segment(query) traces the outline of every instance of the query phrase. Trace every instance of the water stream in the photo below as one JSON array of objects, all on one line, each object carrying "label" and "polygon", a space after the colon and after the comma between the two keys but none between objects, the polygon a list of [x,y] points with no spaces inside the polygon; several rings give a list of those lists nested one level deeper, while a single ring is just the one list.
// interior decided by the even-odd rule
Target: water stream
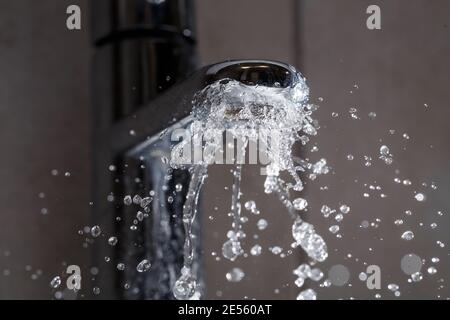
[{"label": "water stream", "polygon": [[[345,147],[339,146],[339,139],[333,140],[332,147],[338,158],[345,149],[344,162],[352,169],[335,167],[337,161],[333,161],[333,182],[317,186],[309,183],[308,190],[316,199],[302,197],[305,179],[313,180],[332,171],[324,158],[314,162],[295,155],[297,146],[305,147],[320,127],[313,116],[318,107],[308,102],[309,90],[301,75],[293,88],[250,86],[228,79],[213,83],[194,95],[191,116],[175,122],[161,134],[153,137],[128,153],[122,168],[126,193],[115,203],[114,193],[108,194],[107,201],[116,205],[122,214],[116,216],[117,228],[109,231],[102,225],[86,226],[77,232],[84,238],[83,248],[87,248],[97,241],[105,240],[107,247],[118,253],[115,264],[108,253],[103,260],[119,274],[124,297],[128,299],[166,299],[174,297],[181,300],[200,299],[204,293],[198,213],[200,195],[211,165],[219,164],[231,172],[231,186],[223,186],[232,193],[225,205],[229,216],[225,223],[230,226],[220,236],[221,256],[215,250],[210,254],[218,261],[223,258],[234,266],[226,274],[226,281],[233,282],[250,279],[238,266],[248,256],[261,256],[264,247],[254,242],[247,251],[246,218],[243,208],[257,217],[262,207],[242,193],[247,165],[255,165],[263,177],[260,187],[261,195],[276,199],[292,222],[284,231],[290,230],[293,239],[292,248],[285,250],[279,246],[268,247],[271,253],[283,258],[297,250],[306,260],[294,269],[295,281],[280,284],[283,289],[295,288],[298,300],[313,300],[319,297],[307,280],[318,282],[320,288],[339,287],[350,292],[349,298],[354,298],[352,291],[358,285],[350,279],[350,270],[344,264],[326,265],[341,261],[357,271],[363,290],[377,289],[370,293],[375,299],[397,297],[410,293],[413,284],[430,282],[435,285],[437,298],[447,297],[444,277],[440,276],[439,266],[448,255],[445,240],[438,232],[446,216],[445,208],[430,212],[438,183],[431,181],[416,182],[401,170],[397,158],[411,146],[409,134],[390,129],[380,139],[378,131],[375,150],[368,140],[368,150],[353,150],[353,154],[348,153],[348,140],[344,134]],[[341,128],[353,121],[357,130],[374,122],[370,130],[375,130],[375,112],[369,112],[367,122],[363,122],[358,110],[352,106],[346,117],[335,112],[330,113],[336,128]],[[318,217],[304,215],[319,208],[323,220],[321,231],[325,225],[333,239],[333,249],[330,253],[324,240],[311,222]],[[61,291],[68,276],[65,272],[54,276],[50,283],[56,299],[67,298]],[[385,259],[387,249],[395,248],[401,259]],[[256,226],[259,231],[267,229],[268,221],[259,217]],[[429,253],[415,249],[419,241],[431,249]],[[396,279],[392,282],[381,285],[380,267],[384,267],[383,279]],[[90,271],[93,281],[99,272],[98,266],[93,266]],[[352,210],[360,214],[351,216],[349,223],[342,223]],[[340,200],[345,197],[349,200],[355,199],[351,207]],[[93,295],[100,295],[100,285],[92,288]],[[396,137],[402,149],[390,143]],[[110,172],[116,172],[120,167],[109,166]],[[318,145],[313,145],[310,152],[318,152]],[[324,204],[319,198],[338,204]],[[327,131],[333,133],[333,128],[327,123]],[[415,143],[414,153],[422,148]],[[371,282],[377,272],[379,281]],[[380,208],[389,212],[379,215]],[[345,190],[332,195],[338,188]],[[326,277],[320,268],[328,270]],[[259,239],[256,232],[251,240]],[[42,214],[48,213],[43,207]]]},{"label": "water stream", "polygon": [[[307,206],[307,201],[301,198],[291,199],[291,190],[297,192],[303,190],[303,184],[298,172],[311,171],[312,176],[329,172],[324,159],[314,164],[297,158],[295,162],[291,154],[294,143],[299,142],[304,145],[309,141],[308,135],[317,134],[318,123],[310,117],[317,107],[308,103],[309,90],[302,76],[294,87],[283,88],[279,87],[249,86],[233,80],[221,80],[210,85],[197,94],[193,101],[193,123],[189,126],[187,138],[175,145],[171,154],[171,165],[175,168],[190,167],[192,176],[183,211],[183,219],[185,227],[184,265],[181,274],[174,287],[174,294],[177,299],[200,299],[195,278],[191,271],[191,265],[194,259],[192,247],[193,236],[191,230],[191,225],[197,209],[197,199],[209,165],[213,163],[223,164],[223,146],[224,136],[231,136],[233,141],[226,141],[226,148],[234,147],[234,140],[237,142],[237,155],[228,156],[228,149],[225,163],[234,165],[231,205],[232,224],[222,248],[222,257],[234,261],[244,253],[240,241],[245,235],[242,222],[240,201],[242,172],[247,156],[250,162],[259,159],[262,174],[267,175],[263,188],[266,194],[275,194],[293,220],[292,233],[295,243],[305,251],[313,264],[324,261],[328,256],[327,247],[322,237],[316,233],[313,226],[301,219],[300,214]],[[315,299],[316,293],[309,289],[300,293],[298,299]],[[281,172],[288,172],[293,180],[287,182],[281,178]],[[312,276],[310,274],[297,272],[299,278]]]}]

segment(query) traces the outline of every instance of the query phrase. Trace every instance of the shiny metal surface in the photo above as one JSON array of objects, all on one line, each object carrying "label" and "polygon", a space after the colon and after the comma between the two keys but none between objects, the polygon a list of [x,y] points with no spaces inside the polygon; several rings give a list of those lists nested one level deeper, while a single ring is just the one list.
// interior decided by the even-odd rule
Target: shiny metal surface
[{"label": "shiny metal surface", "polygon": [[294,67],[281,62],[266,60],[233,60],[212,65],[206,72],[206,76],[210,77],[210,81],[213,82],[221,79],[230,78],[241,82],[247,85],[258,85],[270,87],[293,87],[298,80],[298,74]]}]

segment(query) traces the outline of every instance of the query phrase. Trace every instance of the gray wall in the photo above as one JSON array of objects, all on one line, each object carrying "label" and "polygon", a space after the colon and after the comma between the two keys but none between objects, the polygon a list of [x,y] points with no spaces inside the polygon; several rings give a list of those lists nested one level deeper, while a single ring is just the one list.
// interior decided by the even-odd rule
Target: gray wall
[{"label": "gray wall", "polygon": [[[448,287],[440,289],[439,279],[449,279],[448,243],[450,239],[447,229],[450,223],[449,215],[439,216],[436,211],[448,212],[450,204],[448,193],[450,188],[449,165],[450,150],[448,144],[450,129],[448,125],[450,93],[448,87],[450,80],[450,43],[449,39],[450,5],[449,1],[378,1],[382,11],[382,30],[370,31],[365,28],[365,9],[372,1],[302,1],[301,66],[312,89],[312,100],[316,102],[318,97],[325,98],[317,115],[323,128],[316,142],[320,149],[319,153],[325,153],[336,173],[323,179],[322,183],[330,186],[329,192],[320,192],[313,186],[310,191],[312,209],[311,220],[324,235],[330,223],[324,223],[317,213],[321,203],[336,205],[341,201],[352,205],[352,212],[341,226],[344,237],[336,241],[328,232],[328,242],[334,251],[326,265],[341,263],[353,270],[352,287],[321,290],[324,298],[347,297],[373,298],[374,294],[365,288],[365,284],[357,279],[357,274],[365,269],[365,263],[380,265],[382,272],[383,298],[393,298],[393,293],[385,289],[389,283],[398,283],[403,298],[433,298],[450,296]],[[437,266],[439,273],[433,276],[426,275],[420,284],[409,284],[400,269],[400,258],[409,253],[416,253],[424,259],[428,268],[432,256],[440,257],[441,261]],[[389,167],[377,158],[381,144],[390,145],[395,162]],[[362,229],[358,227],[364,219],[371,222],[378,218],[382,221],[377,228]],[[381,200],[378,192],[370,191],[364,184],[380,185],[387,198]],[[407,230],[413,230],[416,238],[410,242],[400,240],[400,235]],[[361,120],[351,120],[348,113],[349,107],[356,107]],[[392,181],[396,177],[413,181],[410,187],[401,186]],[[420,203],[413,199],[415,191],[427,194],[427,201]],[[365,154],[373,157],[373,165],[369,168],[364,167],[362,158]],[[404,224],[398,228],[393,222],[397,219],[404,219]],[[377,112],[377,117],[373,121],[368,118],[368,112]],[[345,156],[351,152],[356,159],[348,162]],[[442,249],[435,243],[439,240],[448,245]],[[339,112],[338,120],[331,117],[330,112]],[[432,180],[437,184],[437,191],[430,188]],[[414,212],[411,217],[405,216],[405,209]],[[406,131],[411,139],[406,141],[402,136]],[[429,225],[434,222],[439,226],[433,230]],[[370,193],[370,198],[363,198],[364,191]],[[347,253],[351,253],[353,258],[344,258]],[[390,128],[396,130],[394,135],[389,133]],[[352,88],[356,83],[360,89]]]},{"label": "gray wall", "polygon": [[[307,218],[327,240],[332,255],[322,266],[325,273],[334,264],[345,264],[352,272],[351,287],[318,289],[321,298],[372,298],[374,293],[367,290],[356,276],[368,263],[382,266],[384,287],[391,282],[400,284],[403,298],[419,298],[448,297],[448,288],[437,290],[440,278],[449,279],[448,246],[440,250],[435,240],[450,241],[446,226],[450,225],[448,215],[438,216],[436,212],[449,208],[448,192],[450,188],[448,136],[449,67],[450,45],[449,39],[450,3],[444,0],[379,1],[382,11],[382,31],[370,31],[365,28],[365,8],[371,3],[367,1],[295,0],[272,1],[252,0],[197,0],[197,11],[200,53],[204,64],[231,58],[264,58],[284,61],[296,65],[305,75],[312,90],[312,101],[322,106],[316,115],[323,127],[315,140],[320,152],[311,154],[308,147],[301,152],[312,159],[322,156],[327,157],[335,172],[306,187],[305,195],[311,203]],[[78,3],[85,9],[87,1],[17,0],[0,2],[0,144],[2,151],[0,169],[0,298],[50,298],[52,293],[48,285],[51,278],[64,270],[62,263],[78,264],[88,271],[90,251],[82,248],[83,238],[76,232],[90,223],[89,207],[91,174],[89,93],[89,51],[87,18],[82,31],[70,32],[65,28],[65,9],[68,4]],[[233,265],[206,258],[208,297],[231,298],[293,298],[299,290],[290,286],[294,279],[290,271],[303,259],[299,252],[283,260],[267,253],[258,258],[246,259],[238,263],[248,275],[241,284],[228,284],[224,275]],[[205,253],[218,252],[230,222],[226,214],[231,195],[222,188],[231,184],[230,173],[220,168],[213,168],[207,186],[205,224]],[[255,199],[270,227],[256,240],[265,247],[277,245],[287,248],[291,241],[289,219],[282,208],[276,205],[273,198],[263,196],[260,178],[251,167],[244,174],[244,199]],[[418,285],[409,285],[399,267],[400,258],[411,251],[428,260],[433,256],[440,256],[439,273],[433,277],[428,276]],[[320,216],[319,210],[322,203],[336,207],[341,201],[349,204],[353,209],[341,225],[343,238],[338,240],[327,231],[331,223]],[[394,165],[387,167],[376,158],[380,143],[389,144],[394,154]],[[370,199],[363,199],[364,183],[381,185],[388,197],[382,200],[372,191]],[[400,242],[400,233],[409,228],[415,231],[417,237],[411,242]],[[372,221],[382,219],[381,227],[362,230],[359,226],[362,220]],[[414,184],[410,187],[402,187],[393,182],[397,168],[399,178],[410,178]],[[422,205],[411,199],[415,190],[423,191],[429,197]],[[253,245],[255,217],[249,223],[247,246]],[[350,120],[347,110],[355,105],[362,120]],[[371,155],[374,163],[369,169],[363,166],[362,155]],[[393,221],[400,217],[406,222],[400,227],[394,226]],[[420,185],[437,182],[437,191]],[[44,273],[36,281],[30,278],[39,269]],[[367,114],[372,111],[377,113],[376,119],[369,121]],[[409,218],[402,213],[408,208],[415,213]],[[412,137],[407,141],[400,136],[405,131]],[[353,161],[344,160],[350,152],[356,157]],[[392,298],[393,294],[383,290],[383,298]],[[330,186],[326,193],[317,189],[324,185]],[[331,111],[340,113],[338,120],[331,117]],[[431,231],[429,224],[437,222],[439,227]],[[51,176],[51,169],[59,170],[59,176]],[[40,213],[41,208],[49,208],[47,216]],[[394,136],[389,134],[388,129],[396,129]],[[45,193],[45,198],[39,199],[39,192]]]},{"label": "gray wall", "polygon": [[[0,1],[0,138],[1,153],[0,174],[0,298],[51,298],[50,279],[64,270],[62,262],[84,266],[89,257],[87,251],[82,248],[82,239],[76,232],[89,222],[90,181],[91,177],[90,139],[89,72],[89,45],[86,27],[82,31],[70,32],[65,27],[66,9],[69,4],[79,3],[84,8],[86,1],[56,1],[52,0],[34,1]],[[40,269],[44,273],[37,279],[32,281],[31,276]],[[48,215],[41,215],[41,208],[48,208]],[[58,169],[58,176],[51,176],[52,169]],[[45,193],[45,199],[38,198],[41,192]],[[71,177],[65,177],[64,172],[70,172]]]}]

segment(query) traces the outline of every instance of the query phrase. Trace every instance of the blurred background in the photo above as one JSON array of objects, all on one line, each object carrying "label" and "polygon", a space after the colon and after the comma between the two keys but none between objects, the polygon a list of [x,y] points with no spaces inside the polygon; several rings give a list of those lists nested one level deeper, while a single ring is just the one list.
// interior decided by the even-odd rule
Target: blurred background
[{"label": "blurred background", "polygon": [[[311,90],[310,101],[321,106],[314,116],[321,125],[318,136],[297,152],[314,161],[325,158],[333,171],[307,183],[302,195],[310,203],[304,217],[326,239],[330,257],[319,266],[326,276],[318,283],[308,281],[302,289],[295,286],[292,270],[306,260],[299,249],[284,258],[270,252],[269,247],[280,246],[287,252],[292,241],[290,218],[273,198],[264,194],[262,177],[252,168],[244,169],[243,201],[255,200],[262,216],[249,218],[246,250],[258,243],[264,248],[261,256],[242,259],[235,263],[217,260],[230,223],[228,215],[231,193],[225,186],[231,187],[230,168],[213,167],[204,188],[201,223],[201,246],[206,299],[294,299],[301,290],[312,287],[321,299],[433,299],[449,297],[449,207],[450,175],[449,120],[450,47],[449,34],[450,2],[445,0],[382,1],[282,0],[195,0],[192,20],[199,66],[231,59],[273,59],[294,65],[304,75]],[[105,261],[103,251],[91,245],[79,231],[96,223],[95,179],[102,169],[95,165],[98,140],[95,118],[99,93],[94,66],[101,42],[94,45],[96,33],[105,16],[93,10],[90,1],[65,0],[17,1],[0,1],[0,180],[0,299],[52,299],[56,294],[49,284],[55,276],[63,274],[67,265],[80,265],[83,275],[83,286],[78,298],[121,298],[112,262]],[[412,284],[400,266],[401,258],[412,253],[422,257],[423,280]],[[352,210],[339,225],[341,238],[327,230],[337,222],[320,214],[321,205],[337,208],[346,203]],[[369,290],[359,276],[369,265],[378,265],[381,270],[381,290]],[[320,286],[337,264],[349,270],[350,278],[342,285],[336,280],[330,287]],[[68,30],[66,8],[74,3],[82,9],[81,30]],[[366,9],[371,3],[381,7],[381,30],[368,30]],[[247,275],[238,283],[229,283],[224,275],[237,265]],[[380,145],[388,145],[394,157],[392,166],[378,159]],[[259,232],[254,225],[262,217],[268,221],[268,229]],[[410,229],[416,236],[410,241],[401,240],[401,234]],[[397,298],[387,285],[397,283],[401,295]],[[426,201],[415,201],[416,192],[426,194]],[[428,274],[427,268],[436,266],[437,274]],[[93,286],[100,288],[101,294],[93,294]],[[114,221],[114,214],[101,219]],[[102,271],[107,275],[98,283]]]}]

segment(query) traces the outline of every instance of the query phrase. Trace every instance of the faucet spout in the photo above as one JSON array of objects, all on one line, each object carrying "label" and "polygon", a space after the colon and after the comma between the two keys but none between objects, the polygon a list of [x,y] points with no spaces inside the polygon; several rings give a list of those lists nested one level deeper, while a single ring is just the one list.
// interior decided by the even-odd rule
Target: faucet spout
[{"label": "faucet spout", "polygon": [[219,63],[203,67],[185,80],[176,84],[171,88],[161,94],[146,106],[140,109],[134,114],[116,124],[111,131],[110,142],[112,149],[119,152],[126,150],[167,128],[171,124],[188,116],[192,109],[192,101],[196,93],[211,84],[217,81],[230,79],[238,81],[246,85],[253,85],[284,88],[296,86],[301,77],[294,67],[284,63],[267,60],[233,60]]},{"label": "faucet spout", "polygon": [[206,70],[206,75],[210,80],[212,82],[227,78],[235,80],[247,85],[256,85],[270,87],[280,87],[284,88],[289,87],[293,87],[298,82],[299,78],[298,72],[290,65],[279,62],[267,60],[238,60],[234,61],[228,61],[212,65]]}]

